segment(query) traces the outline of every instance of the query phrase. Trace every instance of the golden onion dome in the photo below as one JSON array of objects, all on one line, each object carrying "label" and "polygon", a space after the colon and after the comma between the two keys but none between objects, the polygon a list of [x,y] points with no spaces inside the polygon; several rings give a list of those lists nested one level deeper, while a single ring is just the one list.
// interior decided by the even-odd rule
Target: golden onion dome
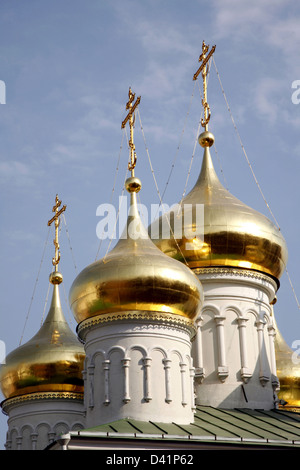
[{"label": "golden onion dome", "polygon": [[84,269],[77,277],[71,287],[69,298],[70,304],[75,318],[78,323],[95,316],[108,314],[110,319],[119,318],[128,318],[128,312],[133,312],[136,319],[154,314],[156,318],[163,318],[167,314],[180,316],[190,320],[196,316],[203,300],[202,286],[196,277],[187,266],[163,254],[151,241],[140,219],[136,199],[136,194],[141,188],[141,183],[139,179],[133,176],[126,181],[126,188],[131,197],[130,207],[125,230],[114,248],[102,259],[95,262]]},{"label": "golden onion dome", "polygon": [[82,376],[83,364],[85,356],[83,347],[66,322],[61,306],[59,292],[59,284],[62,280],[62,275],[57,271],[50,275],[50,281],[53,285],[53,293],[50,308],[47,316],[39,331],[33,338],[10,353],[6,358],[5,364],[0,367],[0,382],[2,393],[6,399],[34,393],[57,392],[70,392],[83,394],[84,385]]},{"label": "golden onion dome", "polygon": [[286,343],[274,319],[276,333],[275,340],[275,350],[277,374],[280,384],[280,389],[277,394],[278,398],[285,408],[294,411],[300,412],[300,366],[297,355]]},{"label": "golden onion dome", "polygon": [[[213,267],[236,267],[256,270],[279,279],[283,272],[287,261],[287,250],[286,243],[281,233],[277,228],[267,217],[244,204],[223,187],[219,180],[214,168],[209,148],[214,142],[214,135],[207,131],[199,135],[199,143],[204,149],[204,153],[201,171],[195,186],[183,199],[180,208],[165,214],[151,224],[149,231],[151,238],[158,248],[171,257],[187,263],[190,268]],[[171,229],[171,237],[168,231],[166,236],[162,227],[167,227],[166,219],[170,221]]]}]

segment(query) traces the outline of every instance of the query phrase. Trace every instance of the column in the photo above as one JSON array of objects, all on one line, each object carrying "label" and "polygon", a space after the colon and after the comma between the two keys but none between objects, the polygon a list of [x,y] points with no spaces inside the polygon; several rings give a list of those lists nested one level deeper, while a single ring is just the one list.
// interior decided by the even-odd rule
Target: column
[{"label": "column", "polygon": [[[31,437],[32,449],[32,450],[36,450],[37,446],[38,433],[37,435],[37,433],[33,433],[29,436]],[[50,440],[49,442],[51,442]],[[49,433],[48,434],[49,436]]]},{"label": "column", "polygon": [[122,364],[124,371],[124,394],[123,401],[124,403],[128,403],[130,401],[129,386],[129,372],[130,358],[126,358],[122,359]]},{"label": "column", "polygon": [[94,406],[94,372],[95,366],[94,364],[90,364],[88,367],[89,386],[88,388],[89,394],[89,400],[88,404],[89,408],[93,408]]},{"label": "column", "polygon": [[165,373],[165,378],[166,394],[165,401],[168,403],[172,402],[171,393],[171,386],[170,369],[171,365],[170,367],[171,360],[167,358],[164,358],[163,361]]},{"label": "column", "polygon": [[200,315],[196,320],[196,327],[195,348],[195,378],[199,379],[200,384],[202,382],[205,376],[205,371],[203,365],[203,354],[202,339],[201,324],[204,318]]},{"label": "column", "polygon": [[228,375],[228,367],[226,364],[225,343],[224,328],[224,323],[225,317],[223,316],[217,315],[214,317],[216,324],[217,335],[218,353],[218,371],[217,371],[219,379],[223,382],[225,381]]},{"label": "column", "polygon": [[273,324],[269,324],[268,327],[269,340],[270,358],[271,371],[272,381],[272,385],[274,390],[279,390],[280,386],[279,380],[277,376],[276,360],[275,353],[275,344],[274,346],[276,332],[275,328]]},{"label": "column", "polygon": [[105,360],[102,362],[104,374],[104,400],[103,404],[105,405],[109,405],[110,404],[109,385],[109,376],[110,364],[110,360]]},{"label": "column", "polygon": [[263,319],[258,319],[255,324],[257,328],[258,336],[259,357],[260,371],[260,372],[259,376],[261,384],[263,387],[269,382],[270,378],[266,371],[265,362],[264,339],[264,337],[263,332],[265,323]]},{"label": "column", "polygon": [[85,412],[87,408],[87,394],[86,392],[88,388],[87,381],[87,373],[85,368],[82,372],[82,375],[84,383],[84,402],[83,404]]},{"label": "column", "polygon": [[148,402],[152,400],[151,393],[150,373],[150,369],[152,358],[148,357],[144,357],[146,358],[143,358],[144,371],[145,373],[144,377],[145,385],[145,390],[144,399],[147,403]]},{"label": "column", "polygon": [[182,392],[182,404],[183,406],[187,405],[186,392],[186,364],[184,363],[180,363],[181,380]]},{"label": "column", "polygon": [[248,366],[248,352],[247,348],[246,331],[246,323],[248,320],[248,318],[242,317],[237,317],[239,333],[240,345],[241,367],[241,376],[245,384],[246,383],[247,383],[252,376],[252,372],[250,370]]},{"label": "column", "polygon": [[190,380],[191,398],[191,407],[194,412],[196,410],[195,399],[194,384],[195,372],[195,368],[191,366],[190,369]]},{"label": "column", "polygon": [[22,436],[18,436],[16,439],[17,446],[17,450],[21,450],[22,444]]}]

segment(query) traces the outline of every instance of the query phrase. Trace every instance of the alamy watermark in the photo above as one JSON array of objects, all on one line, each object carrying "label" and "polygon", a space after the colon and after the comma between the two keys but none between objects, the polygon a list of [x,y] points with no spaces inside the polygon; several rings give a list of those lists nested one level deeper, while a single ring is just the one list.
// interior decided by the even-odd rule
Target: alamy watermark
[{"label": "alamy watermark", "polygon": [[[198,241],[203,241],[204,227],[204,204],[185,204],[183,205],[175,204],[170,207],[166,204],[151,204],[150,212],[144,204],[137,204],[137,207],[145,228],[150,225],[150,231],[149,236],[154,240],[161,238],[164,239],[185,239],[187,240],[185,249],[194,249],[193,244],[188,241],[197,237]],[[125,238],[129,236],[131,238],[143,238],[148,236],[147,232],[137,225],[140,222],[134,218],[130,221],[130,217],[131,205],[128,210],[127,196],[119,196],[119,213],[112,204],[102,204],[97,207],[96,216],[100,216],[101,220],[97,223],[96,230],[97,237],[102,240],[107,239]],[[166,215],[161,219],[161,223],[153,223],[162,214]],[[123,230],[128,220],[128,230]]]},{"label": "alamy watermark", "polygon": [[292,357],[292,363],[296,365],[299,365],[300,363],[300,340],[294,340],[291,347],[293,348],[291,349],[297,349],[293,352]]},{"label": "alamy watermark", "polygon": [[293,104],[299,104],[300,102],[300,80],[293,80],[291,88],[296,90],[292,93],[291,99]]},{"label": "alamy watermark", "polygon": [[0,104],[6,104],[6,85],[4,81],[2,80],[0,80]]},{"label": "alamy watermark", "polygon": [[6,360],[6,349],[5,342],[1,340],[0,341],[0,364],[5,364]]}]

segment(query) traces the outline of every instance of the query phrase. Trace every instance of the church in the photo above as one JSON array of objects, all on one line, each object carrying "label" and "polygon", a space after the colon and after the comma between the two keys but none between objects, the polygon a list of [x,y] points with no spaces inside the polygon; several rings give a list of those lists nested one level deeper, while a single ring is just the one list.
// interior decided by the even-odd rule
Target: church
[{"label": "church", "polygon": [[58,230],[60,217],[66,208],[56,195],[52,218],[47,224],[55,228],[53,268],[49,278],[52,291],[52,298],[47,318],[33,338],[7,355],[0,371],[0,384],[4,398],[1,404],[2,411],[8,418],[6,450],[127,450],[150,449],[160,450],[241,449],[300,449],[300,372],[292,360],[292,352],[280,334],[275,319],[276,303],[281,277],[287,264],[288,254],[286,243],[280,231],[267,217],[241,202],[222,185],[215,170],[210,150],[216,138],[209,130],[211,114],[207,98],[207,74],[215,46],[210,49],[203,41],[199,68],[193,77],[196,81],[201,73],[203,81],[203,130],[197,139],[204,152],[201,170],[192,190],[174,208],[157,219],[147,228],[143,226],[138,209],[137,195],[142,196],[142,183],[138,176],[138,161],[135,150],[134,135],[135,112],[141,101],[130,88],[126,106],[127,116],[121,124],[130,128],[128,177],[124,185],[131,200],[126,225],[115,247],[101,259],[86,267],[75,279],[69,292],[69,303],[77,324],[76,333],[71,330],[62,311],[59,288],[64,278],[58,269],[60,258]]}]

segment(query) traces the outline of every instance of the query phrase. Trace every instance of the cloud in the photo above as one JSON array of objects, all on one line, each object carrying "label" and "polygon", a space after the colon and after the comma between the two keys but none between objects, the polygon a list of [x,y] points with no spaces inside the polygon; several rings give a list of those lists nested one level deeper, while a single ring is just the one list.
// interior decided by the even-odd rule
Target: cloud
[{"label": "cloud", "polygon": [[266,39],[269,44],[275,47],[284,54],[283,57],[287,55],[298,53],[299,55],[300,32],[299,23],[300,19],[300,15],[299,15],[295,17],[282,18],[278,18],[271,24],[268,25],[266,32]]},{"label": "cloud", "polygon": [[153,21],[145,20],[139,21],[135,28],[135,33],[139,38],[145,50],[150,54],[155,54],[155,56],[163,56],[166,54],[177,54],[179,53],[191,56],[194,48],[189,38],[189,34],[182,34],[182,32],[177,29],[176,24],[171,24],[157,18]]},{"label": "cloud", "polygon": [[4,187],[7,183],[8,185],[13,181],[14,186],[21,187],[32,187],[35,185],[36,179],[44,176],[42,169],[36,164],[29,161],[23,162],[16,160],[5,160],[0,162],[0,178]]},{"label": "cloud", "polygon": [[295,123],[291,116],[294,112],[291,108],[291,84],[293,80],[300,79],[299,51],[300,45],[300,14],[299,7],[289,0],[270,0],[246,2],[239,0],[213,0],[213,6],[215,13],[215,20],[216,42],[220,41],[224,51],[234,57],[233,66],[236,66],[235,73],[244,78],[243,71],[239,69],[241,61],[246,64],[247,57],[251,57],[252,73],[247,84],[248,91],[247,96],[251,97],[247,102],[248,110],[252,109],[256,116],[267,120],[270,125],[278,124],[279,119],[287,124],[291,121]]},{"label": "cloud", "polygon": [[16,229],[8,232],[6,234],[5,238],[7,242],[13,245],[19,244],[20,242],[28,244],[30,242],[32,246],[36,246],[38,245],[36,244],[41,242],[41,238],[38,234],[33,231],[27,230]]},{"label": "cloud", "polygon": [[254,94],[254,101],[255,107],[258,112],[261,116],[265,118],[272,124],[276,122],[281,111],[280,101],[274,97],[279,95],[283,85],[282,80],[270,77],[266,77],[259,80],[259,81],[256,85],[256,91]]},{"label": "cloud", "polygon": [[[263,46],[270,46],[276,52],[282,54],[280,59],[284,59],[288,63],[298,64],[299,49],[300,41],[300,12],[291,0],[254,0],[251,2],[247,2],[239,0],[214,0],[213,3],[216,14],[215,19],[216,24],[215,29],[217,38],[222,39],[229,39],[239,46],[239,50],[247,51],[249,47],[253,49],[257,48],[258,55]],[[245,42],[248,44],[245,49]]]},{"label": "cloud", "polygon": [[271,27],[275,29],[278,22],[278,15],[281,11],[286,9],[286,1],[278,0],[254,0],[249,2],[238,0],[214,0],[213,3],[216,15],[215,16],[216,27],[215,30],[219,38],[230,37],[239,39],[243,38],[249,40],[249,37],[255,38],[256,41],[267,33]]}]

